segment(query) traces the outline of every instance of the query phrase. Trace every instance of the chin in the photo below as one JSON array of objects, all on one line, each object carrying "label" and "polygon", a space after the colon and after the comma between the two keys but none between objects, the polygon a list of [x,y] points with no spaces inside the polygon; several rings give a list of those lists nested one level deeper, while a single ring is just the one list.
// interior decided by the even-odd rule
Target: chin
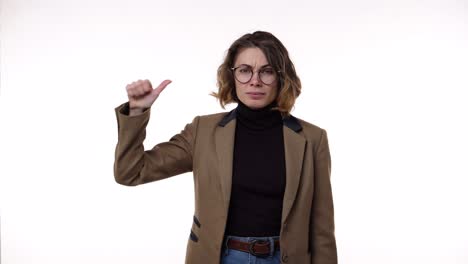
[{"label": "chin", "polygon": [[250,108],[255,109],[257,109],[262,108],[266,106],[267,104],[264,102],[255,101],[251,101],[244,104]]}]

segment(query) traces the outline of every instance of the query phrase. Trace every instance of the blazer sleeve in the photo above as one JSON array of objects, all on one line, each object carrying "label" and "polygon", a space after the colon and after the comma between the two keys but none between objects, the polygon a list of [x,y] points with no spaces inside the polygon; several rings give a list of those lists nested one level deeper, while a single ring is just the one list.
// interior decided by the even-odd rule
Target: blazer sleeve
[{"label": "blazer sleeve", "polygon": [[312,215],[310,223],[311,235],[311,249],[312,263],[317,264],[337,264],[337,253],[335,236],[334,211],[331,183],[331,159],[326,130],[322,129],[320,141],[315,153],[314,158],[315,177],[314,178],[314,192],[312,208]]},{"label": "blazer sleeve", "polygon": [[135,116],[128,116],[129,108],[128,102],[115,108],[118,127],[118,140],[115,151],[114,172],[114,176],[117,183],[129,186],[133,186],[163,179],[179,174],[192,171],[193,151],[196,131],[199,117],[195,117],[192,123],[186,125],[184,129],[178,134],[174,135],[169,141],[160,143],[156,145],[150,150],[144,150],[143,142],[146,136],[146,127],[149,121],[151,108],[146,109],[142,114]]}]

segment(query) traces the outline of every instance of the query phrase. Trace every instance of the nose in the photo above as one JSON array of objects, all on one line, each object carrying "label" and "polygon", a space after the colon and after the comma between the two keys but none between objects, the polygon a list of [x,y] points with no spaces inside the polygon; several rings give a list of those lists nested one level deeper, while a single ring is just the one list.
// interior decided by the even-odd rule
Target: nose
[{"label": "nose", "polygon": [[257,70],[255,73],[254,71],[250,82],[251,87],[252,86],[259,86],[261,85],[260,76],[259,78],[259,73]]}]

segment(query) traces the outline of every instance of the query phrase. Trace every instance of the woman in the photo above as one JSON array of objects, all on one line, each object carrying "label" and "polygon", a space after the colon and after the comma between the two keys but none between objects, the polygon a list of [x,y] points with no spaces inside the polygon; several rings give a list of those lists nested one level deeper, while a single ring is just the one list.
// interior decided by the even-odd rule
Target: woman
[{"label": "woman", "polygon": [[119,136],[115,157],[114,172],[116,181],[121,184],[132,186],[163,179],[193,170],[195,189],[195,210],[187,246],[186,263],[208,264],[213,263],[256,263],[337,264],[337,256],[334,232],[334,214],[330,180],[331,164],[327,135],[324,129],[292,116],[290,112],[301,90],[301,84],[286,49],[276,37],[267,32],[258,31],[243,36],[232,44],[223,63],[218,69],[218,92],[213,94],[219,101],[222,107],[229,103],[238,103],[237,107],[230,112],[195,117],[183,130],[168,141],[156,145],[150,150],[144,151],[145,128],[149,120],[151,105],[170,82],[166,79],[154,90],[148,80],[134,82],[126,87],[129,101],[116,108]]}]

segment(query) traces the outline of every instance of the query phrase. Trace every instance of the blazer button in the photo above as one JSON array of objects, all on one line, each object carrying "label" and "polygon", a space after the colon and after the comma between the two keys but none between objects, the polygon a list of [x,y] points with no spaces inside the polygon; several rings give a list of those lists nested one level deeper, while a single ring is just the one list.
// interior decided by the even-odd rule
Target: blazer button
[{"label": "blazer button", "polygon": [[282,261],[285,263],[289,262],[288,261],[288,255],[284,253],[283,253],[282,257]]}]

